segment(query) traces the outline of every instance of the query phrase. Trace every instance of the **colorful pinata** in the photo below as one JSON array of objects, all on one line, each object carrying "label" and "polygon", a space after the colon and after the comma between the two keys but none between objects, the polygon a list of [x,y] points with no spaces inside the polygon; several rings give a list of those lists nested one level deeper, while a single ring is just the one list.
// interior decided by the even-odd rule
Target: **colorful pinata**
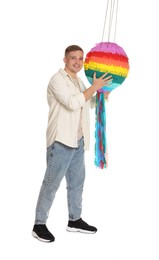
[{"label": "colorful pinata", "polygon": [[108,86],[104,86],[101,90],[97,92],[96,97],[96,103],[97,101],[96,110],[96,125],[95,136],[96,140],[95,149],[95,165],[100,168],[106,168],[108,164],[107,159],[106,131],[106,117],[104,92],[110,92],[117,87],[121,85],[127,76],[129,71],[129,61],[127,56],[124,50],[120,46],[115,43],[107,42],[102,42],[95,45],[86,56],[84,63],[84,68],[85,74],[90,84],[92,84],[94,71],[96,74],[96,78],[100,77],[102,74],[107,73],[112,76],[112,83]]}]

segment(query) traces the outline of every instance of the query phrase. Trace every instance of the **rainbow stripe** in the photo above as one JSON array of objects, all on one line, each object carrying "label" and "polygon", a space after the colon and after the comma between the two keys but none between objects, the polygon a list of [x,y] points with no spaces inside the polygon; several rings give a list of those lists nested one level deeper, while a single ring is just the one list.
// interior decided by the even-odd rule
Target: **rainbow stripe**
[{"label": "rainbow stripe", "polygon": [[112,84],[108,86],[104,86],[100,91],[101,92],[109,92],[111,91],[123,83],[123,82],[127,76],[129,71],[129,63],[128,58],[124,50],[118,45],[114,43],[107,42],[103,42],[98,44],[93,48],[91,50],[86,56],[84,64],[84,68],[85,74],[91,85],[92,81],[94,72],[96,72],[97,77],[99,77],[104,73],[108,72],[107,73],[112,76]]}]

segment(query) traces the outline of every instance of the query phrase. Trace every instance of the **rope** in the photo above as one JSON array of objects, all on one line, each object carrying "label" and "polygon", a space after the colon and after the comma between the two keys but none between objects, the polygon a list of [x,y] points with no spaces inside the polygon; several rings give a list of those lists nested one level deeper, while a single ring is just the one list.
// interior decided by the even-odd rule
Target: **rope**
[{"label": "rope", "polygon": [[110,9],[109,22],[108,38],[108,43],[110,39],[110,36],[112,25],[114,11],[114,7],[115,0],[114,1],[112,0],[111,0]]},{"label": "rope", "polygon": [[120,0],[117,0],[116,9],[115,23],[115,28],[114,39],[114,43],[116,41],[116,37],[117,25],[118,11],[118,1]]},{"label": "rope", "polygon": [[109,5],[109,0],[107,0],[107,4],[106,9],[104,22],[103,31],[102,37],[102,41],[103,43],[105,30],[107,18]]},{"label": "rope", "polygon": [[[114,27],[115,25],[114,32],[114,43],[116,39],[117,23],[118,7],[118,1],[120,0],[107,0],[106,10],[105,14],[103,30],[102,37],[102,42],[104,41],[104,37],[105,31],[108,15],[109,12],[109,18],[108,35],[108,41],[109,43],[112,29],[114,14],[115,11],[115,24]],[[115,10],[116,8],[116,13]]]}]

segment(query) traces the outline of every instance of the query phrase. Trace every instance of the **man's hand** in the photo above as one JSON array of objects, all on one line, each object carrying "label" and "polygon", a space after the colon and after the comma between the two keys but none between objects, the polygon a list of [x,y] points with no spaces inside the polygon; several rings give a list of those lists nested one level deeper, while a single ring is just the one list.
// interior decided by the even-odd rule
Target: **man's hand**
[{"label": "man's hand", "polygon": [[108,73],[104,73],[101,77],[97,78],[96,77],[96,72],[94,72],[93,78],[93,82],[92,87],[95,87],[96,91],[100,89],[105,86],[109,86],[111,84],[112,80],[112,76],[107,76]]},{"label": "man's hand", "polygon": [[109,96],[110,92],[106,92],[105,91],[104,96],[107,102],[109,100]]},{"label": "man's hand", "polygon": [[86,89],[83,93],[85,97],[85,99],[86,101],[91,98],[94,93],[100,89],[105,86],[109,86],[111,84],[112,80],[112,76],[107,76],[108,73],[104,73],[101,77],[97,78],[96,77],[96,71],[93,76],[93,81],[92,86],[90,86],[87,90]]}]

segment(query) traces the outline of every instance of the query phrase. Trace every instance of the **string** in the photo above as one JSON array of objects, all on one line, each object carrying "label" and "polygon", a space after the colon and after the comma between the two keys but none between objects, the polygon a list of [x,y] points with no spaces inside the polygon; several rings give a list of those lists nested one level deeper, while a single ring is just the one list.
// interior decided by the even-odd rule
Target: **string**
[{"label": "string", "polygon": [[109,20],[109,24],[108,39],[108,43],[110,40],[110,36],[112,27],[113,19],[114,12],[114,8],[115,0],[114,1],[112,0],[111,0],[110,11]]},{"label": "string", "polygon": [[103,43],[105,30],[107,18],[109,5],[109,0],[107,0],[107,4],[106,9],[104,22],[103,31],[102,37],[102,41]]},{"label": "string", "polygon": [[116,6],[116,10],[115,23],[115,28],[114,39],[114,43],[116,41],[116,37],[117,25],[118,11],[118,1],[120,0],[117,0]]},{"label": "string", "polygon": [[[120,0],[107,0],[106,10],[105,14],[103,30],[102,37],[102,43],[104,40],[104,36],[106,29],[107,22],[109,22],[108,31],[108,36],[107,34],[108,39],[107,39],[109,43],[110,39],[110,38],[112,30],[113,23],[113,19],[115,19],[115,23],[114,28],[115,26],[114,31],[114,43],[116,39],[117,23],[118,7],[118,1]],[[108,16],[109,14],[109,21],[107,21]],[[114,17],[114,11],[115,13],[115,18]],[[116,8],[116,13],[115,11]]]}]

